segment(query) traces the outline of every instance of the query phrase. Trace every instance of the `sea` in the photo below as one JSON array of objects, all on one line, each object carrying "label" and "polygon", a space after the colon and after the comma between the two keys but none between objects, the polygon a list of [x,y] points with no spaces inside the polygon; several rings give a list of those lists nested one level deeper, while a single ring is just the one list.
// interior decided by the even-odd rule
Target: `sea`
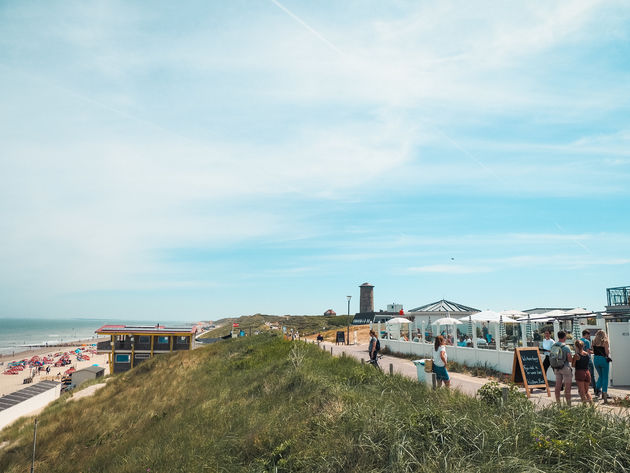
[{"label": "sea", "polygon": [[187,324],[181,321],[150,321],[103,319],[73,318],[0,318],[0,355],[10,355],[28,350],[34,345],[50,345],[75,341],[97,339],[96,330],[106,324],[139,325],[148,325],[158,322],[162,324],[181,326]]}]

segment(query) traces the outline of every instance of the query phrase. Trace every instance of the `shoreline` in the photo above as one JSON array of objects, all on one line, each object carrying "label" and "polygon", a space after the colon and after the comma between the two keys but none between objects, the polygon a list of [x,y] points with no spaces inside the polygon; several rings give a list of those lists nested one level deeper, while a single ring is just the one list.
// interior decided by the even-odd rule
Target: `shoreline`
[{"label": "shoreline", "polygon": [[71,341],[48,345],[28,345],[25,350],[16,352],[12,354],[0,354],[0,363],[4,363],[13,361],[17,361],[35,356],[45,355],[52,351],[60,351],[57,349],[68,348],[75,348],[84,344],[89,346],[96,343],[109,340],[109,337],[102,337],[98,338],[94,338]]}]

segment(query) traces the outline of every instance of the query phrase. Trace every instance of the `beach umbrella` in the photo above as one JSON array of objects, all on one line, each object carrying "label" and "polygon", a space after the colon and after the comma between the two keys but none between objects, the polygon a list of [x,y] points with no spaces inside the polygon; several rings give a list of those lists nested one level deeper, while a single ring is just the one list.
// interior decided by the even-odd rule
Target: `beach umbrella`
[{"label": "beach umbrella", "polygon": [[459,320],[455,319],[451,317],[445,317],[437,320],[432,324],[435,325],[456,325],[461,324],[463,323]]},{"label": "beach umbrella", "polygon": [[386,321],[386,324],[394,324],[411,323],[411,321],[405,318],[401,317],[396,317]]},{"label": "beach umbrella", "polygon": [[471,339],[473,338],[473,325],[471,317],[469,315],[468,320],[468,334]]},{"label": "beach umbrella", "polygon": [[572,326],[573,324],[573,329],[572,331],[574,339],[575,340],[577,340],[581,338],[581,331],[578,317],[574,315]]},{"label": "beach umbrella", "polygon": [[458,320],[451,317],[445,317],[437,320],[432,324],[438,326],[442,325],[446,325],[447,327],[446,332],[448,336],[448,326],[451,325],[457,325],[462,323],[462,322]]},{"label": "beach umbrella", "polygon": [[497,341],[497,343],[500,343],[501,339],[503,339],[506,336],[504,323],[502,314],[501,316],[500,314],[499,321],[499,336],[500,340]]},{"label": "beach umbrella", "polygon": [[527,319],[526,330],[526,338],[528,341],[532,341],[533,339],[533,333],[532,328],[531,317],[528,313]]}]

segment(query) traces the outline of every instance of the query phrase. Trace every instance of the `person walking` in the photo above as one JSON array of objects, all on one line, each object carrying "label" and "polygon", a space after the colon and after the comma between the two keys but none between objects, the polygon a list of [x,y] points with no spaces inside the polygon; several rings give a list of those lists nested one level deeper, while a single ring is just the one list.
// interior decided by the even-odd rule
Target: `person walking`
[{"label": "person walking", "polygon": [[596,385],[596,391],[601,393],[604,403],[608,403],[608,396],[607,394],[609,378],[609,363],[613,361],[610,357],[609,342],[607,335],[603,330],[599,330],[595,335],[592,345],[594,355],[593,360],[594,366],[597,371],[598,377]]},{"label": "person walking", "polygon": [[436,375],[437,387],[441,387],[442,383],[448,388],[450,387],[450,378],[446,368],[447,359],[446,346],[445,347],[446,341],[442,335],[438,335],[435,340],[434,345],[432,369]]},{"label": "person walking", "polygon": [[543,366],[546,377],[547,376],[547,372],[550,365],[549,356],[550,351],[552,346],[555,344],[555,339],[551,338],[551,334],[550,330],[544,330],[544,338],[542,342],[542,353],[544,356]]},{"label": "person walking", "polygon": [[374,330],[369,330],[370,339],[368,349],[369,354],[370,358],[370,363],[371,363],[378,368],[378,364],[377,357],[380,350],[380,342],[378,339]]},{"label": "person walking", "polygon": [[555,384],[555,394],[556,402],[560,403],[562,386],[564,386],[564,394],[568,406],[571,406],[571,387],[573,375],[571,366],[572,360],[571,350],[565,343],[567,334],[563,331],[559,331],[557,335],[559,340],[550,348],[549,358],[550,366],[553,368],[556,379]]},{"label": "person walking", "polygon": [[591,340],[590,331],[586,328],[582,333],[582,338],[580,339],[584,344],[584,350],[590,355],[589,360],[588,369],[590,374],[591,380],[591,385],[594,391],[595,396],[599,394],[596,388],[596,384],[593,360],[593,353],[591,345]]},{"label": "person walking", "polygon": [[591,375],[589,370],[590,358],[591,358],[589,354],[585,349],[585,344],[580,340],[575,340],[575,354],[573,357],[573,365],[575,369],[575,378],[578,390],[578,392],[583,403],[592,403],[592,399],[589,392],[589,387],[591,380]]}]

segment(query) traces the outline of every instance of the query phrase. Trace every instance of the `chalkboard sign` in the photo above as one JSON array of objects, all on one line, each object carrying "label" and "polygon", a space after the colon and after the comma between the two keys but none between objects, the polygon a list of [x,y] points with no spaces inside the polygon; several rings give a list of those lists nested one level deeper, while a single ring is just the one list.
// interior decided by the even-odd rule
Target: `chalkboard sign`
[{"label": "chalkboard sign", "polygon": [[340,344],[345,344],[345,335],[344,331],[337,331],[336,334],[336,344],[342,343]]},{"label": "chalkboard sign", "polygon": [[512,377],[512,382],[518,384],[523,384],[525,388],[528,398],[532,388],[545,388],[549,397],[550,393],[548,383],[544,370],[538,347],[528,347],[524,348],[516,348],[514,354]]}]

